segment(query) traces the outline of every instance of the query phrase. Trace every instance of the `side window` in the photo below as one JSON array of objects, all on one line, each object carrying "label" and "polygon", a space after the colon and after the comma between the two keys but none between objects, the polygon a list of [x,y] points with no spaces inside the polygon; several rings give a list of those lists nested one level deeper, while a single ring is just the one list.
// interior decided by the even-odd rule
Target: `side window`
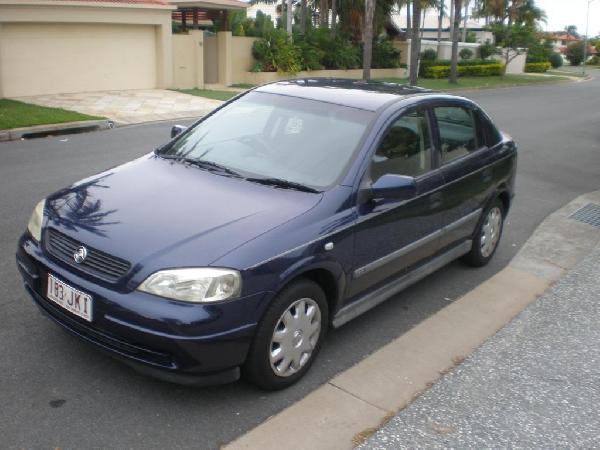
[{"label": "side window", "polygon": [[442,163],[446,163],[465,155],[478,149],[482,145],[479,141],[476,127],[476,123],[473,111],[462,107],[435,107],[434,112],[438,125],[440,137]]},{"label": "side window", "polygon": [[371,168],[371,177],[374,182],[384,174],[393,174],[410,176],[414,177],[425,173],[431,169],[431,142],[426,112],[414,111],[406,114],[397,119],[388,129],[378,148],[373,156]]},{"label": "side window", "polygon": [[485,138],[487,146],[491,148],[501,142],[502,138],[501,134],[492,122],[483,114],[479,114],[480,118],[480,123],[483,129],[483,134]]}]

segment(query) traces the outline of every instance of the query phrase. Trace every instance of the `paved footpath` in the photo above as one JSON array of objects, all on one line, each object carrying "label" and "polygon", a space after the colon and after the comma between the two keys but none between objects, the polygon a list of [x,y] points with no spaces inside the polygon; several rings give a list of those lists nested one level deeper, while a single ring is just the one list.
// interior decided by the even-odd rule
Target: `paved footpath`
[{"label": "paved footpath", "polygon": [[458,367],[397,415],[359,448],[365,449],[466,448],[600,448],[600,245],[543,295],[469,357]]}]

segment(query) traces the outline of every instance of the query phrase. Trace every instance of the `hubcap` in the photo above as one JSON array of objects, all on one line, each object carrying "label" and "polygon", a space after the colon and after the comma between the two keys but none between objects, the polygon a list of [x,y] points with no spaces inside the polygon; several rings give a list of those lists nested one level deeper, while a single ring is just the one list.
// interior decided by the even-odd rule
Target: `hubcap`
[{"label": "hubcap", "polygon": [[492,254],[499,240],[502,220],[502,213],[499,207],[494,207],[489,212],[482,228],[480,242],[482,256],[486,258]]},{"label": "hubcap", "polygon": [[321,314],[318,304],[310,298],[303,298],[294,302],[280,317],[275,327],[270,345],[270,365],[275,374],[282,377],[288,377],[298,372],[310,360],[312,353],[316,346],[320,335]]}]

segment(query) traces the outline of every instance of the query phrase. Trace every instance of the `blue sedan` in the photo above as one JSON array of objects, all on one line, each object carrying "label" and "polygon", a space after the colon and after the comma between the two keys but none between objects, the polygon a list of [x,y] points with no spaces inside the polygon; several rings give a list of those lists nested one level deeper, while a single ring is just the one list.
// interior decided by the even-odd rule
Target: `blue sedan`
[{"label": "blue sedan", "polygon": [[485,265],[495,253],[514,192],[517,147],[509,136],[500,132],[480,106],[464,98],[399,85],[336,79],[304,79],[263,85],[240,95],[189,127],[173,127],[171,141],[145,156],[80,181],[45,198],[35,208],[27,228],[18,245],[17,262],[27,292],[46,315],[68,331],[147,374],[182,384],[213,384],[234,381],[242,375],[264,389],[282,389],[296,382],[310,369],[329,328],[341,326],[458,257],[475,267]]}]

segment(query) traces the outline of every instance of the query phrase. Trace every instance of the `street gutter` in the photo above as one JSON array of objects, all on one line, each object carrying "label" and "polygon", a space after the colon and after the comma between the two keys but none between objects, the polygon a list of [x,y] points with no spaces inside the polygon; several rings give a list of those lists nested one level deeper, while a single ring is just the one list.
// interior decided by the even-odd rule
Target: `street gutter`
[{"label": "street gutter", "polygon": [[[442,376],[458,365],[487,339],[493,335],[539,297],[570,269],[590,253],[600,241],[598,229],[570,218],[571,214],[589,203],[600,204],[600,190],[579,197],[546,218],[507,267],[459,299],[349,369],[339,374],[327,383],[224,447],[228,450],[261,448],[266,450],[281,448],[281,435],[295,436],[286,440],[286,449],[350,449],[360,444],[398,412],[429,388]],[[299,426],[308,432],[298,433]]]},{"label": "street gutter", "polygon": [[49,124],[3,130],[0,130],[0,142],[38,137],[44,137],[48,135],[60,135],[102,130],[109,129],[114,127],[114,122],[108,119],[102,119],[100,120],[93,120],[70,122],[55,124]]}]

